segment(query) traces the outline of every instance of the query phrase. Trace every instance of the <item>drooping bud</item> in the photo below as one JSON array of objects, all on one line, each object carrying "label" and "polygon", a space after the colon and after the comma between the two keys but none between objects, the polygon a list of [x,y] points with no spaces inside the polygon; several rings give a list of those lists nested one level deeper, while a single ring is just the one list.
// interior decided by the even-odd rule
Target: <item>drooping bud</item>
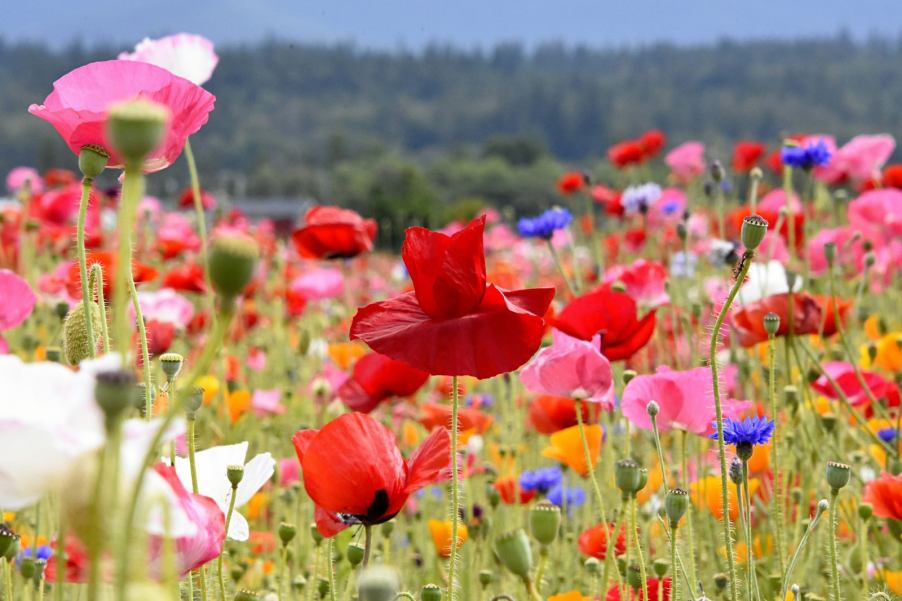
[{"label": "drooping bud", "polygon": [[758,215],[750,215],[743,220],[741,228],[741,240],[746,249],[752,251],[758,248],[763,241],[767,232],[768,222],[762,217]]},{"label": "drooping bud", "polygon": [[[95,358],[98,339],[92,344],[88,338],[87,329],[87,314],[84,303],[80,302],[71,309],[66,317],[63,326],[63,351],[67,363],[73,366],[78,365],[82,360]],[[101,314],[99,306],[94,302],[90,301],[92,324],[101,324]]]},{"label": "drooping bud", "polygon": [[522,578],[529,577],[533,563],[532,552],[526,532],[521,528],[503,535],[496,540],[495,551],[499,559],[511,573]]},{"label": "drooping bud", "polygon": [[167,133],[167,125],[170,118],[169,110],[163,105],[144,99],[139,98],[115,104],[109,109],[106,127],[108,139],[115,150],[124,157],[127,163],[140,164],[146,156],[161,144]]}]

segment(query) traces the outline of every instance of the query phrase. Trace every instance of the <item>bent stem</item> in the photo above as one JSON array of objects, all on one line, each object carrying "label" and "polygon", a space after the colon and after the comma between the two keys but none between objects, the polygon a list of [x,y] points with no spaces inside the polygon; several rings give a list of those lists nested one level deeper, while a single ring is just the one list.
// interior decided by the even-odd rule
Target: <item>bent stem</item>
[{"label": "bent stem", "polygon": [[455,601],[457,597],[457,584],[458,538],[460,503],[460,490],[458,462],[459,428],[459,400],[458,375],[452,376],[452,382],[451,451],[452,470],[451,479],[451,543],[449,560],[447,597],[449,601]]},{"label": "bent stem", "polygon": [[786,599],[792,574],[799,558],[806,545],[808,540],[815,529],[823,512],[819,508],[816,512],[814,517],[809,524],[804,533],[794,553],[791,557],[782,581],[782,587],[779,599]]},{"label": "bent stem", "polygon": [[85,326],[87,338],[92,352],[96,353],[96,347],[93,329],[92,311],[90,309],[90,302],[92,298],[92,291],[89,285],[86,259],[85,236],[87,209],[93,182],[93,178],[85,176],[82,180],[82,189],[80,201],[76,234],[77,240],[77,248],[83,305],[85,309]]},{"label": "bent stem", "polygon": [[203,266],[204,274],[204,279],[207,285],[207,299],[211,309],[214,301],[212,285],[210,285],[209,268],[207,259],[208,247],[205,210],[202,201],[200,184],[195,160],[189,138],[186,141],[184,149],[189,171],[190,181],[194,207],[195,208],[198,231],[201,243],[200,254],[200,259]]},{"label": "bent stem", "polygon": [[755,251],[747,250],[744,255],[739,272],[724,304],[719,313],[714,324],[710,347],[709,358],[712,374],[715,405],[718,452],[721,474],[722,534],[728,562],[731,594],[732,601],[738,601],[739,597],[736,564],[731,533],[731,526],[729,513],[728,476],[724,438],[723,414],[719,382],[717,359],[717,347],[722,326],[730,307],[738,293],[751,265]]}]

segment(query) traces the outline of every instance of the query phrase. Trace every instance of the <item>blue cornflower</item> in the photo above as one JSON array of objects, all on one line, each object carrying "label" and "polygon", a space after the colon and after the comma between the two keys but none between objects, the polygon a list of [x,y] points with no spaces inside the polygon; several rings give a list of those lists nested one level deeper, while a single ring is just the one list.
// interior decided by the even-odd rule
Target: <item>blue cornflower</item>
[{"label": "blue cornflower", "polygon": [[556,207],[547,210],[537,217],[531,218],[523,218],[519,219],[517,226],[520,235],[524,237],[535,237],[550,240],[555,231],[566,228],[572,220],[572,216],[568,209]]},{"label": "blue cornflower", "polygon": [[895,428],[890,427],[884,428],[878,431],[878,437],[886,443],[890,443],[894,441],[898,436],[898,432]]},{"label": "blue cornflower", "polygon": [[531,470],[524,471],[521,475],[519,481],[521,489],[525,491],[535,491],[541,494],[545,494],[556,486],[558,486],[562,481],[563,476],[562,471],[559,467],[551,467],[547,468],[542,468],[530,471]]},{"label": "blue cornflower", "polygon": [[559,507],[563,507],[565,502],[568,509],[582,505],[585,501],[586,497],[585,492],[582,488],[574,486],[566,486],[559,484],[546,493],[546,499]]},{"label": "blue cornflower", "polygon": [[[751,457],[753,446],[767,443],[771,436],[775,426],[774,422],[762,417],[748,417],[743,420],[725,419],[723,425],[724,443],[736,446],[737,455],[746,460]],[[709,437],[716,440],[718,437],[716,432]],[[717,424],[713,421],[713,426],[716,430]]]},{"label": "blue cornflower", "polygon": [[781,159],[784,164],[794,167],[809,170],[814,167],[826,165],[830,160],[833,155],[822,138],[816,142],[810,143],[804,146],[783,146],[781,153]]},{"label": "blue cornflower", "polygon": [[494,402],[494,396],[484,393],[467,395],[465,402],[466,406],[470,407],[485,408],[489,408],[493,406]]},{"label": "blue cornflower", "polygon": [[[53,554],[53,548],[47,545],[42,545],[38,547],[37,546],[36,559],[47,561]],[[16,559],[17,565],[21,565],[21,560],[25,558],[32,558],[34,553],[33,548],[29,547],[21,550]]]}]

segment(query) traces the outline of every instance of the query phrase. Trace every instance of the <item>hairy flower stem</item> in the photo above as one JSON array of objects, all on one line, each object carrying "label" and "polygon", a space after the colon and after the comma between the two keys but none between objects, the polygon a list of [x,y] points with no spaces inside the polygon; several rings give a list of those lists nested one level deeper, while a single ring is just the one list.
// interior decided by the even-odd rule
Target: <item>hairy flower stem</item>
[{"label": "hairy flower stem", "polygon": [[571,297],[576,296],[577,292],[576,288],[567,275],[560,257],[550,238],[547,242],[553,261],[561,277],[562,278]]},{"label": "hairy flower stem", "polygon": [[446,596],[449,601],[455,601],[457,597],[457,586],[458,536],[460,505],[460,479],[458,463],[459,429],[459,391],[458,376],[454,375],[452,379],[451,456],[451,538],[448,575],[448,588]]},{"label": "hairy flower stem", "polygon": [[662,448],[659,431],[657,424],[656,415],[650,415],[654,438],[655,446],[657,451],[662,477],[662,485],[665,492],[669,489],[667,474],[669,470],[666,464]]},{"label": "hairy flower stem", "polygon": [[209,269],[207,258],[208,250],[208,245],[205,210],[202,202],[201,189],[195,160],[189,138],[185,142],[184,151],[188,166],[192,194],[201,246],[200,249],[200,259],[204,272],[204,279],[207,285],[207,300],[211,309],[214,302],[213,289],[210,284]]},{"label": "hairy flower stem", "polygon": [[732,601],[739,601],[739,589],[737,579],[736,561],[734,553],[729,512],[728,479],[728,473],[724,435],[723,414],[717,360],[717,348],[721,329],[730,307],[743,283],[754,258],[754,251],[747,250],[743,258],[739,272],[725,302],[718,315],[714,324],[710,347],[709,360],[712,373],[717,432],[718,452],[721,474],[721,487],[723,542],[726,550],[731,596]]},{"label": "hairy flower stem", "polygon": [[115,349],[126,363],[130,348],[130,329],[128,325],[127,302],[130,292],[128,283],[132,264],[132,232],[135,224],[137,207],[144,194],[145,182],[140,165],[125,167],[117,224],[119,235],[117,259],[115,265],[115,276],[113,284],[113,330],[115,338]]},{"label": "hairy flower stem", "polygon": [[[187,436],[188,454],[192,487],[192,491],[195,495],[199,494],[198,480],[197,476],[195,454],[196,456],[196,418],[193,414],[189,414],[187,421]],[[207,593],[205,567],[201,566],[198,571],[199,573],[201,596],[202,601],[207,601]],[[234,490],[232,496],[232,501],[234,501]]]},{"label": "hairy flower stem", "polygon": [[645,562],[638,530],[638,501],[634,495],[630,504],[630,533],[633,538],[640,572],[642,599],[649,599],[648,594],[648,582]]},{"label": "hairy flower stem", "polygon": [[841,591],[838,568],[837,538],[836,533],[838,525],[838,517],[837,513],[838,505],[837,500],[839,489],[834,488],[831,490],[830,503],[830,534],[829,536],[830,552],[831,585],[832,587],[833,601],[841,601]]},{"label": "hairy flower stem", "polygon": [[[583,449],[587,472],[590,478],[598,507],[601,522],[606,524],[604,502],[600,487],[598,483],[593,464],[582,413],[583,403],[583,399],[575,399],[575,406],[579,433]],[[564,497],[567,497],[565,492]]]},{"label": "hairy flower stem", "polygon": [[86,259],[85,236],[87,209],[93,182],[93,178],[85,176],[82,180],[82,187],[76,234],[80,279],[82,291],[82,299],[85,310],[85,323],[86,335],[91,349],[96,353],[96,347],[93,329],[92,314],[90,307],[92,292],[89,285]]},{"label": "hairy flower stem", "polygon": [[146,326],[144,321],[133,276],[130,269],[127,273],[129,289],[132,297],[133,308],[135,312],[142,356],[142,368],[144,384],[144,415],[146,420],[152,419],[153,400],[152,387],[152,366],[150,360],[146,330]]},{"label": "hairy flower stem", "polygon": [[[693,505],[691,502],[687,509],[686,516],[688,559],[688,569],[691,580],[691,593],[694,595],[698,588],[698,582],[696,570],[693,516]],[[689,475],[688,434],[688,430],[680,430],[681,442],[681,462],[682,476],[684,480],[684,486],[689,482]]]},{"label": "hairy flower stem", "polygon": [[[609,530],[605,543],[606,548],[605,553],[603,574],[601,584],[601,590],[607,590],[610,574],[610,568],[614,561],[613,555],[616,553],[616,546],[615,542],[619,535],[619,533],[623,526],[623,522],[626,511],[626,502],[625,498],[622,502],[617,521],[613,530]],[[617,575],[618,589],[620,581],[620,574],[618,569]],[[607,522],[602,522],[606,528]]]},{"label": "hairy flower stem", "polygon": [[818,508],[813,518],[806,529],[795,551],[789,561],[786,571],[783,576],[781,593],[778,599],[785,599],[789,590],[791,578],[795,567],[805,547],[810,536],[814,531],[818,523],[823,512]]},{"label": "hairy flower stem", "polygon": [[109,332],[103,282],[104,282],[103,268],[99,263],[92,264],[91,280],[95,283],[97,301],[100,311],[102,339],[103,341],[103,352],[107,353],[111,352]]},{"label": "hairy flower stem", "polygon": [[[673,601],[679,601],[680,592],[679,587],[679,578],[677,574],[677,540],[678,524],[674,524],[671,532],[670,543],[671,574],[672,574],[670,599]],[[659,587],[660,591],[664,587]]]},{"label": "hairy flower stem", "polygon": [[[334,563],[334,537],[328,539],[327,552],[328,579],[329,583],[329,593],[330,601],[337,601],[337,596]],[[283,550],[283,570],[285,569],[287,562],[287,548]],[[349,574],[349,581],[351,580],[351,576]]]},{"label": "hairy flower stem", "polygon": [[[217,568],[220,593],[220,601],[226,601],[225,584],[223,569],[223,550],[217,559]],[[228,509],[225,522],[225,532],[228,533],[232,516],[234,511],[235,500],[237,492],[237,485],[232,484],[232,486]],[[281,580],[279,590],[281,595]],[[193,470],[192,471],[192,476],[195,477]]]},{"label": "hairy flower stem", "polygon": [[768,367],[769,393],[772,417],[774,425],[772,438],[774,486],[772,504],[776,528],[776,541],[778,565],[781,574],[784,570],[784,548],[785,544],[784,527],[785,529],[783,510],[784,506],[783,493],[783,474],[781,470],[779,436],[780,425],[778,420],[776,385],[776,341],[774,335],[769,335],[768,348]]},{"label": "hairy flower stem", "polygon": [[[742,459],[742,480],[743,495],[740,495],[740,503],[744,503],[745,523],[745,535],[747,547],[747,598],[751,600],[758,597],[758,586],[753,553],[753,536],[751,520],[751,501],[749,483],[748,459]],[[756,595],[753,597],[753,590]]]},{"label": "hairy flower stem", "polygon": [[372,526],[368,524],[364,525],[365,537],[364,552],[364,556],[361,564],[361,568],[364,569],[368,567],[370,558],[372,543]]}]

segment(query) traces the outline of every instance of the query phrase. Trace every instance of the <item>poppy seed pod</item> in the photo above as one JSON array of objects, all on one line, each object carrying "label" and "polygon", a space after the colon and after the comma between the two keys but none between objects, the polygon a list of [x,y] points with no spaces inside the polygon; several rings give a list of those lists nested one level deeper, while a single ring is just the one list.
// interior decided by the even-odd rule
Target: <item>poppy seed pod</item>
[{"label": "poppy seed pod", "polygon": [[834,262],[837,250],[836,243],[831,241],[824,244],[824,255],[827,262],[828,266],[832,266]]},{"label": "poppy seed pod", "polygon": [[758,215],[750,215],[743,220],[741,228],[741,240],[743,245],[749,250],[755,250],[763,241],[768,229],[768,222],[762,217]]},{"label": "poppy seed pod", "polygon": [[561,511],[558,506],[546,501],[543,501],[533,507],[530,511],[530,529],[533,536],[540,544],[545,546],[549,545],[556,539],[561,522]]},{"label": "poppy seed pod", "polygon": [[667,574],[670,568],[670,562],[662,558],[658,558],[653,561],[652,567],[653,571],[656,577],[660,579]]},{"label": "poppy seed pod", "polygon": [[[63,326],[63,351],[66,361],[74,367],[84,360],[93,358],[96,354],[96,346],[99,340],[95,340],[94,348],[88,338],[85,305],[79,301],[66,316]],[[101,314],[99,306],[94,302],[90,301],[92,324],[101,324]]]},{"label": "poppy seed pod", "polygon": [[121,370],[98,373],[96,378],[95,399],[108,421],[115,420],[133,405],[133,394],[135,387],[134,375],[130,372]]},{"label": "poppy seed pod", "polygon": [[865,520],[869,520],[873,515],[873,506],[871,503],[863,502],[858,506],[858,514],[861,519]]},{"label": "poppy seed pod", "polygon": [[628,369],[623,371],[622,377],[624,385],[628,384],[630,381],[638,375],[636,371],[631,369]]},{"label": "poppy seed pod", "polygon": [[780,319],[779,315],[773,312],[769,312],[764,316],[763,321],[764,328],[769,337],[772,337],[776,335],[779,329],[780,323]]},{"label": "poppy seed pod", "polygon": [[754,180],[759,180],[763,179],[764,174],[761,168],[756,166],[756,167],[752,168],[749,173],[749,177]]},{"label": "poppy seed pod", "polygon": [[252,592],[248,590],[239,590],[234,597],[234,601],[258,601],[257,595]]},{"label": "poppy seed pod", "polygon": [[722,573],[718,573],[714,575],[713,579],[715,586],[718,591],[723,591],[726,587],[729,582],[729,578],[726,574]]},{"label": "poppy seed pod", "polygon": [[631,495],[640,490],[641,476],[639,464],[631,459],[625,459],[618,461],[615,465],[615,482],[618,488],[625,494]]},{"label": "poppy seed pod", "polygon": [[665,511],[672,529],[677,528],[679,522],[688,509],[689,505],[689,496],[686,490],[679,488],[669,490],[665,498]]},{"label": "poppy seed pod", "polygon": [[237,488],[244,476],[244,466],[237,464],[227,465],[226,471],[228,479],[233,489]]},{"label": "poppy seed pod", "polygon": [[194,418],[195,415],[203,403],[204,391],[203,387],[195,387],[189,395],[187,395],[185,402],[185,409],[189,420]]},{"label": "poppy seed pod", "polygon": [[346,551],[346,557],[351,566],[355,567],[361,563],[365,554],[365,549],[363,545],[355,542],[352,542],[348,544]]},{"label": "poppy seed pod", "polygon": [[627,569],[626,579],[628,584],[633,590],[638,591],[642,588],[642,581],[640,567],[636,564],[630,564]]},{"label": "poppy seed pod", "polygon": [[358,579],[358,595],[359,601],[393,601],[399,590],[400,586],[398,575],[394,570],[385,566],[376,566],[368,568],[361,573]]},{"label": "poppy seed pod", "polygon": [[184,361],[183,356],[177,353],[165,353],[160,356],[160,366],[168,380],[173,380],[180,371]]},{"label": "poppy seed pod", "polygon": [[100,145],[87,145],[81,148],[78,159],[79,169],[85,178],[92,179],[100,175],[105,168],[109,160],[109,154]]},{"label": "poppy seed pod", "polygon": [[259,248],[256,242],[250,237],[241,234],[219,235],[212,241],[209,256],[209,273],[214,289],[229,303],[242,292],[251,280],[259,255]]},{"label": "poppy seed pod", "polygon": [[495,552],[499,559],[511,573],[522,578],[528,578],[532,569],[533,560],[531,547],[525,531],[521,528],[510,532],[498,538],[495,544]]},{"label": "poppy seed pod", "polygon": [[478,575],[478,579],[480,584],[483,588],[487,587],[493,580],[493,573],[489,570],[481,570]]},{"label": "poppy seed pod", "polygon": [[600,560],[595,557],[589,557],[584,563],[585,570],[591,574],[597,574],[601,573],[602,563]]},{"label": "poppy seed pod", "polygon": [[278,531],[278,535],[283,545],[287,546],[294,538],[296,534],[297,529],[293,524],[282,522],[279,527]]},{"label": "poppy seed pod", "polygon": [[660,405],[656,401],[652,400],[646,405],[646,410],[649,416],[653,417],[657,416],[660,410]]},{"label": "poppy seed pod", "polygon": [[166,136],[170,113],[166,106],[141,98],[115,104],[109,109],[106,127],[107,138],[115,150],[124,157],[126,163],[140,164],[146,156],[158,147]]},{"label": "poppy seed pod", "polygon": [[421,601],[441,601],[443,596],[442,589],[434,584],[430,583],[423,586],[420,596]]},{"label": "poppy seed pod", "polygon": [[14,531],[12,531],[8,525],[4,523],[5,524],[0,524],[0,556],[5,556],[10,547],[14,542],[18,541],[19,537]]},{"label": "poppy seed pod", "polygon": [[828,483],[834,492],[835,493],[847,485],[850,479],[850,467],[845,464],[829,461],[826,466],[826,478]]}]

